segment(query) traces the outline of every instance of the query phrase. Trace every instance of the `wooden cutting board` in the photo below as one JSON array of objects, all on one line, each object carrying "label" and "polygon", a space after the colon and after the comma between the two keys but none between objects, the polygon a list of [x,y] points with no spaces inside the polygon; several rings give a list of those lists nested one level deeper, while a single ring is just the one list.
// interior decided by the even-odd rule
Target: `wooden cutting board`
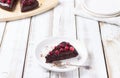
[{"label": "wooden cutting board", "polygon": [[25,12],[21,12],[20,3],[19,1],[14,11],[12,12],[7,11],[0,8],[0,21],[11,21],[25,18],[33,16],[44,12],[53,8],[58,4],[58,0],[38,0],[39,4],[39,8],[36,9],[31,11]]}]

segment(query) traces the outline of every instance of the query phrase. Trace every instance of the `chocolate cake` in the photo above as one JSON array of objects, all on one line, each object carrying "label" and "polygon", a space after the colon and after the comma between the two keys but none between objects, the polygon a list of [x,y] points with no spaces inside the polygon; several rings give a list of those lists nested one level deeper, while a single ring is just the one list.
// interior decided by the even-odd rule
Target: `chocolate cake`
[{"label": "chocolate cake", "polygon": [[20,4],[21,6],[21,12],[24,12],[32,10],[38,7],[39,5],[38,1],[36,0],[21,0]]},{"label": "chocolate cake", "polygon": [[46,63],[52,63],[53,61],[57,61],[67,59],[74,57],[76,57],[78,54],[77,50],[69,43],[67,42],[62,42],[56,46],[55,47],[52,51],[49,52],[45,58],[46,58]]},{"label": "chocolate cake", "polygon": [[19,0],[0,0],[0,8],[2,8],[6,10],[10,11],[14,10],[15,7],[18,1]]}]

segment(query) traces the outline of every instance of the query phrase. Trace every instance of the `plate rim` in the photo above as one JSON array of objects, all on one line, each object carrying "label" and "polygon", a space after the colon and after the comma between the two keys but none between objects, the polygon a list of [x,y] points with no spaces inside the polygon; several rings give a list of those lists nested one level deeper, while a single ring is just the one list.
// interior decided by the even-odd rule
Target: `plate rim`
[{"label": "plate rim", "polygon": [[97,17],[114,17],[120,14],[120,9],[119,11],[115,11],[110,13],[100,13],[96,12],[89,8],[88,7],[86,4],[85,0],[81,0],[81,4],[84,9],[89,13]]}]

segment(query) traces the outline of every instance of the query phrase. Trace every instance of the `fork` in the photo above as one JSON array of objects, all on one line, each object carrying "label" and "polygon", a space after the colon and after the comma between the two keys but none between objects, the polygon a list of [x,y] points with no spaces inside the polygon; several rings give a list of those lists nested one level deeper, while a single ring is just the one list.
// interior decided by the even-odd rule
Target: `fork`
[{"label": "fork", "polygon": [[85,66],[72,64],[68,63],[67,65],[67,63],[63,63],[59,61],[55,61],[53,62],[54,66],[62,68],[66,68],[66,66],[74,66],[80,68],[90,69],[92,68],[88,65]]}]

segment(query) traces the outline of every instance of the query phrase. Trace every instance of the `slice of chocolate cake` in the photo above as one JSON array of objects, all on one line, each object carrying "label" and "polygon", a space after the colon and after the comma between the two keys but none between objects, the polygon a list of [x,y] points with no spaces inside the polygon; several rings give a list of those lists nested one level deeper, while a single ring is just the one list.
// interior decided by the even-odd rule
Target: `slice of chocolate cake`
[{"label": "slice of chocolate cake", "polygon": [[18,1],[19,0],[0,0],[0,7],[6,10],[10,11],[14,10],[15,7]]},{"label": "slice of chocolate cake", "polygon": [[32,10],[38,7],[39,5],[38,1],[36,0],[21,0],[20,4],[21,6],[21,12],[24,12]]},{"label": "slice of chocolate cake", "polygon": [[75,57],[79,54],[78,53],[76,50],[70,43],[66,42],[62,42],[56,46],[53,50],[49,52],[45,58],[46,58],[46,63],[52,63],[53,61],[57,61],[67,59],[74,57]]}]

